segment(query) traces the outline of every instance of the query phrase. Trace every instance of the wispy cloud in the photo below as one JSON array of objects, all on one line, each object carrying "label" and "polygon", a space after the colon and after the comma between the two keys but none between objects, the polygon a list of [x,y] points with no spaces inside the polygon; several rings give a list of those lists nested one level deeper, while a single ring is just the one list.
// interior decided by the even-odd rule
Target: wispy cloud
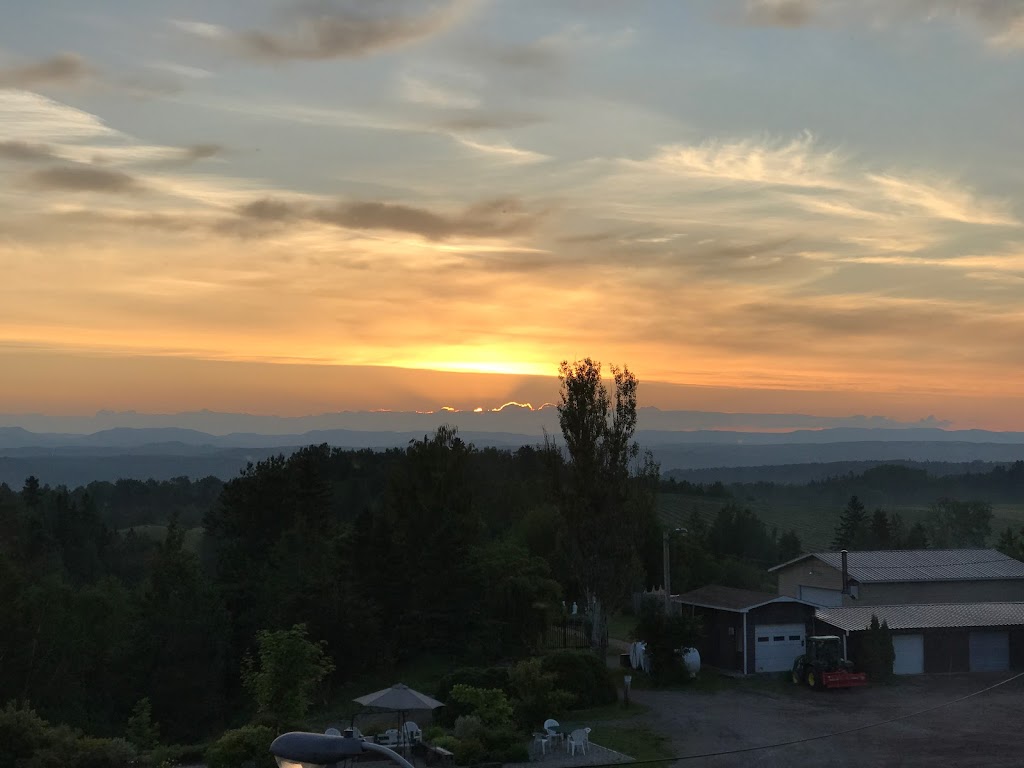
[{"label": "wispy cloud", "polygon": [[1020,224],[1006,201],[982,196],[968,186],[946,178],[923,178],[895,169],[877,172],[835,149],[821,149],[809,132],[791,141],[767,139],[711,140],[698,144],[673,144],[662,147],[649,159],[642,161],[623,161],[623,167],[658,174],[669,180],[777,188],[776,197],[767,193],[760,199],[766,204],[774,200],[824,216],[892,223],[909,215],[976,225],[1015,226]]},{"label": "wispy cloud", "polygon": [[47,86],[78,84],[94,74],[93,68],[79,55],[72,53],[62,53],[49,58],[27,64],[0,69],[0,89],[5,88],[30,89]]},{"label": "wispy cloud", "polygon": [[454,136],[461,145],[478,153],[513,164],[530,164],[542,162],[551,159],[547,155],[534,151],[518,148],[506,143],[487,143],[460,136]]},{"label": "wispy cloud", "polygon": [[118,137],[123,135],[108,126],[97,116],[32,92],[21,90],[0,90],[0,122],[6,140],[19,140],[35,142],[50,141],[78,141],[89,139]]},{"label": "wispy cloud", "polygon": [[213,143],[199,143],[178,149],[178,154],[181,161],[186,162],[191,162],[214,157],[223,153],[225,148],[222,145]]},{"label": "wispy cloud", "polygon": [[480,101],[477,96],[464,90],[459,90],[446,86],[430,82],[423,78],[406,73],[401,76],[399,82],[399,95],[408,102],[442,108],[461,109],[471,109],[479,105]]},{"label": "wispy cloud", "polygon": [[819,150],[811,133],[806,133],[802,136],[788,141],[750,139],[735,141],[712,140],[696,145],[667,145],[645,164],[663,171],[693,177],[704,177],[724,181],[804,187],[832,187],[840,184],[836,173],[843,160],[835,150]]},{"label": "wispy cloud", "polygon": [[748,23],[756,25],[791,27],[798,27],[808,24],[815,16],[817,9],[817,0],[747,0],[743,18]]},{"label": "wispy cloud", "polygon": [[93,192],[116,194],[133,193],[141,191],[145,188],[134,176],[118,171],[85,166],[56,166],[32,172],[29,177],[30,183],[38,189],[50,191]]},{"label": "wispy cloud", "polygon": [[0,159],[23,161],[53,160],[59,157],[50,145],[17,140],[0,141]]},{"label": "wispy cloud", "polygon": [[170,61],[157,60],[147,63],[148,67],[157,71],[162,72],[178,77],[194,80],[200,80],[207,79],[213,76],[213,72],[207,69],[202,68]]},{"label": "wispy cloud", "polygon": [[361,57],[411,44],[444,31],[460,20],[472,4],[469,0],[451,0],[420,5],[420,13],[410,13],[391,2],[373,4],[337,1],[296,9],[280,31],[253,30],[238,31],[200,21],[176,20],[172,22],[179,30],[212,42],[233,53],[253,59],[269,61],[296,60],[320,60]]},{"label": "wispy cloud", "polygon": [[239,213],[245,218],[264,223],[283,224],[298,222],[313,222],[356,230],[387,230],[412,233],[430,240],[442,240],[454,237],[486,238],[515,236],[534,230],[539,220],[539,214],[526,210],[520,201],[513,198],[497,198],[473,205],[456,214],[440,213],[428,209],[401,204],[370,201],[343,202],[328,206],[315,205],[278,199],[267,198],[249,203],[240,208]]},{"label": "wispy cloud", "polygon": [[460,132],[489,131],[525,127],[542,121],[543,117],[536,113],[481,109],[450,112],[438,122],[439,127],[445,130]]},{"label": "wispy cloud", "polygon": [[867,178],[884,199],[935,218],[972,224],[1013,226],[1019,223],[1009,210],[1009,206],[1001,201],[980,199],[971,189],[943,180],[932,182],[912,178],[889,175],[869,174]]},{"label": "wispy cloud", "polygon": [[966,23],[980,30],[987,44],[993,48],[1008,51],[1024,49],[1024,6],[1017,0],[901,0],[897,3],[890,0],[746,0],[739,18],[745,23],[760,26],[796,28],[818,23],[848,23],[879,27],[898,24],[920,24],[943,20],[953,23]]}]

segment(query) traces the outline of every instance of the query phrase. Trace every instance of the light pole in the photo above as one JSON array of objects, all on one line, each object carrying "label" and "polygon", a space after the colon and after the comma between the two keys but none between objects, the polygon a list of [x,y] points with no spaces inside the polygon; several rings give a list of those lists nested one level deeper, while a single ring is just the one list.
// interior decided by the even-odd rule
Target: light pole
[{"label": "light pole", "polygon": [[676,534],[686,535],[688,532],[686,528],[682,527],[678,527],[673,529],[667,529],[663,531],[663,571],[665,596],[664,600],[665,604],[665,614],[667,618],[670,614],[670,604],[671,586],[670,565],[669,542],[670,536]]}]

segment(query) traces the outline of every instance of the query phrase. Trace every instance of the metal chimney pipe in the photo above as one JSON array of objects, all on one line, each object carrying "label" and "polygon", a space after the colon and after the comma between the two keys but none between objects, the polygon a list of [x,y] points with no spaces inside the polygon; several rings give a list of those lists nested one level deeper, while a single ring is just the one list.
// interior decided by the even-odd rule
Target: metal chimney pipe
[{"label": "metal chimney pipe", "polygon": [[850,593],[849,588],[848,565],[848,553],[846,549],[841,550],[842,594],[847,595]]}]

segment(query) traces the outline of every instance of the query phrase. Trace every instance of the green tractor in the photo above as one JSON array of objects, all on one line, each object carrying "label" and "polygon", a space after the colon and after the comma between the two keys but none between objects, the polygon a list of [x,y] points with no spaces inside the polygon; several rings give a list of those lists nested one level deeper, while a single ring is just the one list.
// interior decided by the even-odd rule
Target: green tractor
[{"label": "green tractor", "polygon": [[852,663],[841,656],[841,639],[836,636],[811,636],[806,639],[806,652],[795,660],[792,672],[792,679],[795,684],[805,684],[816,690],[857,687],[867,685],[866,675],[861,672],[854,672]]}]

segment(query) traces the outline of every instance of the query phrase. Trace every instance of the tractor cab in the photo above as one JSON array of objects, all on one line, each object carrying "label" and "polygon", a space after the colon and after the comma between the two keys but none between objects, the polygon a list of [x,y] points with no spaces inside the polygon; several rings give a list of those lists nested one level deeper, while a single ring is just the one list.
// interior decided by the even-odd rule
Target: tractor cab
[{"label": "tractor cab", "polygon": [[814,689],[856,687],[866,685],[866,674],[853,672],[853,664],[844,658],[841,651],[841,639],[837,636],[811,636],[806,639],[806,652],[795,660],[792,673],[793,682],[797,684],[805,684]]},{"label": "tractor cab", "polygon": [[841,639],[837,636],[812,636],[806,639],[806,655],[810,663],[820,663],[826,670],[839,669],[841,656]]}]

